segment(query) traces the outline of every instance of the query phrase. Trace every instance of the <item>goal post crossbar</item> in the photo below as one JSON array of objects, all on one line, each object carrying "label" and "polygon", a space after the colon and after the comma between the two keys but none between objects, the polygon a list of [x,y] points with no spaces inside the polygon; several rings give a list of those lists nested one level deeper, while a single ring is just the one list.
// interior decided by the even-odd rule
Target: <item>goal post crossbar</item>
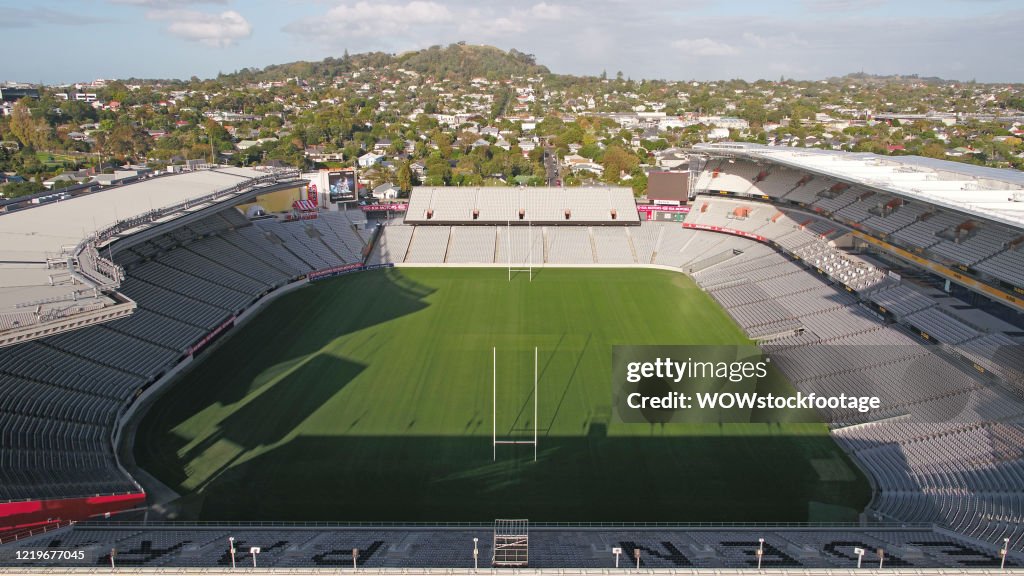
[{"label": "goal post crossbar", "polygon": [[538,347],[534,347],[534,382],[533,397],[534,401],[533,434],[533,440],[497,439],[497,396],[496,365],[496,347],[492,347],[492,460],[496,461],[497,445],[516,445],[520,444],[533,445],[534,449],[534,461],[537,461],[538,455],[538,364],[539,351]]}]

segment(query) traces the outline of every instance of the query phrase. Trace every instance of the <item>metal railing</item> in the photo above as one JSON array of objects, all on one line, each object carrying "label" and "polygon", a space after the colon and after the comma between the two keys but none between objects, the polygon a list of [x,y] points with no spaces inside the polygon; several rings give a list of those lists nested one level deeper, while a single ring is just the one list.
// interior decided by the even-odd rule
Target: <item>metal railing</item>
[{"label": "metal railing", "polygon": [[238,195],[260,185],[277,183],[286,180],[293,180],[299,178],[300,172],[296,169],[277,171],[239,183],[233,186],[215,191],[209,194],[158,209],[154,209],[131,218],[121,220],[95,234],[95,244],[100,244],[109,240],[118,234],[161,219],[169,215],[185,211],[196,206],[206,204],[224,197]]},{"label": "metal railing", "polygon": [[[107,521],[90,520],[79,522],[79,526],[92,528],[99,527],[117,528],[128,527],[158,530],[163,528],[179,530],[184,527],[203,529],[235,528],[352,529],[371,528],[394,529],[416,529],[493,528],[495,522],[436,522],[364,521],[342,522],[292,521],[178,521],[139,522],[111,520]],[[746,523],[726,522],[531,522],[530,529],[671,529],[675,530],[714,529],[744,530],[749,529],[788,529],[863,530],[891,529],[906,530],[932,530],[936,525],[930,522],[877,522],[861,523],[857,522],[837,523],[805,522],[750,522]]]},{"label": "metal railing", "polygon": [[[258,186],[275,184],[279,182],[298,179],[301,173],[296,169],[272,170],[265,175],[250,179],[203,196],[154,210],[119,221],[82,239],[77,245],[65,249],[59,258],[67,261],[67,273],[93,291],[95,298],[100,292],[117,289],[125,277],[124,269],[108,258],[102,256],[99,250],[100,245],[112,239],[123,232],[147,225],[171,215],[227,197],[242,194]],[[46,314],[37,315],[34,322],[25,323],[25,318],[17,318],[18,329],[55,321],[81,313],[80,306],[71,306],[63,309],[56,308],[48,310]],[[75,291],[68,295],[49,299],[53,302],[76,301],[84,291]],[[32,304],[50,303],[40,301]]]},{"label": "metal railing", "polygon": [[75,521],[67,521],[60,520],[40,526],[37,526],[32,528],[13,532],[8,534],[0,535],[0,545],[21,540],[70,526],[74,525]]}]

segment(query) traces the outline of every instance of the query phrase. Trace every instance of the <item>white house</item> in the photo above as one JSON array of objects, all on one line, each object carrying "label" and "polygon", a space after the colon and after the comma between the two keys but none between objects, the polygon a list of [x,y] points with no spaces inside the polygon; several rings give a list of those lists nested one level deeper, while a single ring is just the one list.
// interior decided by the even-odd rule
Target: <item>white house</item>
[{"label": "white house", "polygon": [[380,164],[385,156],[376,154],[372,152],[368,152],[358,158],[358,162],[359,166],[363,168],[368,168]]},{"label": "white house", "polygon": [[571,169],[575,174],[584,171],[599,176],[603,175],[604,167],[599,164],[592,162],[581,162],[583,163],[572,164]]},{"label": "white house", "polygon": [[385,183],[373,189],[372,194],[373,197],[378,200],[390,200],[398,198],[400,191],[398,187],[392,183]]},{"label": "white house", "polygon": [[720,140],[729,138],[729,130],[726,128],[717,127],[710,130],[707,137],[711,140]]}]

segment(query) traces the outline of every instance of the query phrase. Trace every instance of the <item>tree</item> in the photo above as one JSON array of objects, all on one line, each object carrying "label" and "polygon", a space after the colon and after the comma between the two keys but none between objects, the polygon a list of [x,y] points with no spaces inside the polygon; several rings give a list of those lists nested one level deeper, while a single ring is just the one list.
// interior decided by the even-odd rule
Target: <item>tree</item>
[{"label": "tree", "polygon": [[937,142],[929,142],[922,147],[921,154],[926,157],[942,159],[946,159],[946,151],[945,146]]},{"label": "tree", "polygon": [[639,164],[639,159],[619,146],[610,146],[605,152],[602,161],[604,168],[603,178],[609,182],[618,182],[621,173],[630,174]]},{"label": "tree", "polygon": [[451,178],[451,169],[447,160],[438,152],[434,152],[426,162],[427,176],[425,184],[429,186],[446,186]]},{"label": "tree", "polygon": [[25,100],[21,99],[16,102],[13,108],[9,128],[10,132],[24,147],[34,149],[46,149],[49,138],[49,125],[41,118],[34,118]]},{"label": "tree", "polygon": [[631,173],[632,178],[630,182],[635,197],[640,197],[646,194],[648,186],[648,176],[643,170],[638,167]]},{"label": "tree", "polygon": [[415,177],[411,169],[410,163],[406,160],[399,164],[396,174],[396,184],[402,193],[409,193],[414,183]]},{"label": "tree", "polygon": [[0,196],[8,198],[15,198],[39,192],[46,189],[40,182],[32,181],[25,182],[11,183],[0,187]]},{"label": "tree", "polygon": [[204,128],[210,139],[211,143],[217,151],[230,150],[233,146],[232,139],[230,133],[220,124],[208,118],[204,123]]},{"label": "tree", "polygon": [[369,178],[372,188],[376,188],[390,182],[391,178],[391,174],[389,170],[382,166],[378,165],[370,170],[365,176]]},{"label": "tree", "polygon": [[137,126],[126,122],[123,122],[100,134],[97,139],[97,144],[104,154],[123,160],[128,159],[142,160],[149,149],[151,140],[146,132]]}]

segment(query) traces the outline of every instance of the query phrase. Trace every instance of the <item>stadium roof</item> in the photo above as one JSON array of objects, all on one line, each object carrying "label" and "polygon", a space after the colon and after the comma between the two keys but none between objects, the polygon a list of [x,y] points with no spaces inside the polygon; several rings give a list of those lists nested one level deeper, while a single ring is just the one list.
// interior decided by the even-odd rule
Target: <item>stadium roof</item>
[{"label": "stadium roof", "polygon": [[6,345],[129,314],[135,304],[116,292],[123,273],[97,250],[104,245],[142,230],[163,224],[253,192],[255,187],[276,183],[278,175],[255,169],[239,168],[219,168],[148,180],[66,200],[0,214],[0,346]]},{"label": "stadium roof", "polygon": [[256,170],[244,168],[222,168],[216,170],[193,172],[171,177],[155,178],[135,184],[114,188],[97,193],[4,214],[0,218],[0,262],[45,263],[48,255],[60,254],[63,247],[76,245],[90,233],[109,227],[115,223],[153,210],[199,198],[213,192],[265,174]]},{"label": "stadium roof", "polygon": [[877,154],[844,152],[828,150],[765,146],[759,143],[724,143],[696,145],[693,150],[713,154],[733,155],[754,160],[763,160],[869,187],[909,199],[922,201],[1018,228],[1024,228],[1024,172],[1010,169],[999,169],[916,156],[882,156]]}]

